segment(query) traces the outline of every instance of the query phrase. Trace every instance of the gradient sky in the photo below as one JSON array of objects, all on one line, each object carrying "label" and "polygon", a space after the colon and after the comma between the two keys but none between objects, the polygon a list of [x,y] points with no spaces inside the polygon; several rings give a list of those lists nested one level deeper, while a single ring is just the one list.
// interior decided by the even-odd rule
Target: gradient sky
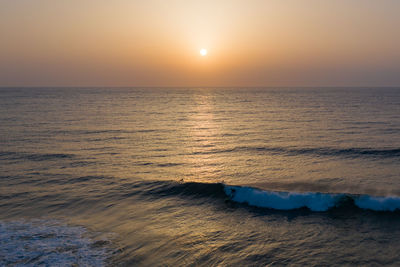
[{"label": "gradient sky", "polygon": [[[400,86],[400,0],[334,0],[205,0],[201,1],[179,0],[149,0],[145,1],[123,0],[68,0],[63,1],[47,0],[0,0],[0,86]],[[208,56],[201,57],[199,51],[202,47],[208,49]]]}]

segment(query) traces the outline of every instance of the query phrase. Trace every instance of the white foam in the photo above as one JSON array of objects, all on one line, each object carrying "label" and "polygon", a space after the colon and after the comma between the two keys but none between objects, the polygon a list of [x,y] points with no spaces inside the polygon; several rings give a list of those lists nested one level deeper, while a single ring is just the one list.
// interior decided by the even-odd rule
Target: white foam
[{"label": "white foam", "polygon": [[75,265],[82,266],[104,266],[110,250],[102,245],[97,246],[94,240],[84,237],[87,233],[85,229],[81,227],[74,227],[66,226],[54,221],[37,220],[29,222],[22,221],[4,222],[0,222],[0,266],[71,266]]},{"label": "white foam", "polygon": [[355,195],[337,194],[317,193],[307,192],[309,193],[286,192],[265,191],[250,187],[232,186],[225,185],[224,188],[225,192],[233,201],[259,207],[281,210],[291,210],[306,207],[313,211],[326,211],[338,205],[345,196],[353,199],[356,206],[363,209],[368,209],[378,211],[391,211],[400,210],[400,197],[389,196],[387,197],[377,197],[366,195]]}]

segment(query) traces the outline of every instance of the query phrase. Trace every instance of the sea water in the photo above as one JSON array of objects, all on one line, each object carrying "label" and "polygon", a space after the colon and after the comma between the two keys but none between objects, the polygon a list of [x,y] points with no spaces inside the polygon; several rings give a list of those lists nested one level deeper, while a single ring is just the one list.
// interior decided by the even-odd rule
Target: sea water
[{"label": "sea water", "polygon": [[74,264],[84,266],[118,265],[127,266],[204,265],[240,266],[247,265],[400,265],[400,88],[0,88],[0,265],[33,266],[39,265],[70,266]]}]

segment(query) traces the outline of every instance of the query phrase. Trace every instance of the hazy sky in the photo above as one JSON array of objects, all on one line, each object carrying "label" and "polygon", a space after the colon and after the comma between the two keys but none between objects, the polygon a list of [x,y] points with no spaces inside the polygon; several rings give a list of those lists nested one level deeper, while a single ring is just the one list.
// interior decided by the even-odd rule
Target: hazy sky
[{"label": "hazy sky", "polygon": [[[200,1],[180,0],[112,0],[0,0],[0,86],[378,86],[400,86],[400,1],[394,0],[207,0]],[[202,57],[198,51],[202,48],[208,49],[208,54]]]}]

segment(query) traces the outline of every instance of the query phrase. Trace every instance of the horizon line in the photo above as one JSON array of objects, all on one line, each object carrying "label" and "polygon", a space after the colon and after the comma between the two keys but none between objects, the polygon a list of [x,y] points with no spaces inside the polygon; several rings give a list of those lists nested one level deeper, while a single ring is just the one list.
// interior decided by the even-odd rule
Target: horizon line
[{"label": "horizon line", "polygon": [[50,85],[36,86],[20,86],[16,85],[8,86],[4,86],[0,85],[0,88],[183,88],[181,89],[188,88],[194,89],[197,88],[256,88],[400,88],[400,85],[364,85],[366,86],[360,85],[355,86],[353,85],[341,85],[337,86],[331,85],[324,85],[318,86],[314,85],[310,86],[305,85],[293,86],[273,86],[269,85],[251,86],[117,86],[97,85],[83,86],[75,85],[71,86],[65,85],[58,85],[54,86]]}]

